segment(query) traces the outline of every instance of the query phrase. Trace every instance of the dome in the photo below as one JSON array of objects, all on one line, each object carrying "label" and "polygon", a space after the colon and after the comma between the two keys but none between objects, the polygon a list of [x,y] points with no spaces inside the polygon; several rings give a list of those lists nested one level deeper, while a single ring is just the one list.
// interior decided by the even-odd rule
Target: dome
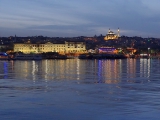
[{"label": "dome", "polygon": [[114,34],[112,35],[116,34],[112,31],[109,31],[108,34]]}]

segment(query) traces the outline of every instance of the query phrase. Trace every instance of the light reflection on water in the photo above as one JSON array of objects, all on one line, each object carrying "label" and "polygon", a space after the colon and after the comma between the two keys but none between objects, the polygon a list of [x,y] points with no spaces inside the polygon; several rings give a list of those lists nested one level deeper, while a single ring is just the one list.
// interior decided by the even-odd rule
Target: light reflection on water
[{"label": "light reflection on water", "polygon": [[128,59],[120,60],[122,59],[112,60],[88,60],[71,59],[67,60],[54,60],[32,61],[0,61],[0,107],[0,115],[2,119],[15,119],[19,120],[26,119],[63,119],[67,119],[86,120],[90,119],[95,120],[111,120],[116,119],[123,120],[128,119],[132,120],[143,119],[159,119],[160,115],[159,116],[160,104],[159,102],[160,96],[159,97],[160,84],[159,80],[160,76],[160,60],[156,59]]}]

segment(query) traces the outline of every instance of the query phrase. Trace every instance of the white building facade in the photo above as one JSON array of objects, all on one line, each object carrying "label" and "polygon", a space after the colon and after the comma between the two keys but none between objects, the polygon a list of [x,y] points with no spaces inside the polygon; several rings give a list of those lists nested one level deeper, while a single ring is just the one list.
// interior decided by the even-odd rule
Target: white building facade
[{"label": "white building facade", "polygon": [[67,54],[72,53],[79,54],[86,53],[87,49],[86,51],[86,46],[85,42],[72,42],[68,41],[70,42],[65,41],[65,42],[61,44],[48,42],[44,44],[40,44],[24,43],[15,43],[14,46],[14,52],[22,52],[27,54],[28,53],[38,53],[53,52],[57,52],[61,54]]}]

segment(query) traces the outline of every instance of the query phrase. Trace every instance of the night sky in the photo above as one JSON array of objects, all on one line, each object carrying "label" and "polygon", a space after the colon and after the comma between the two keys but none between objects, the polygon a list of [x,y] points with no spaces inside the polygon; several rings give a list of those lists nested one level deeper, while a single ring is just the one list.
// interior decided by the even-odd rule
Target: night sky
[{"label": "night sky", "polygon": [[51,37],[70,37],[83,36],[106,35],[109,28],[114,32],[117,33],[117,29],[120,28],[120,35],[131,36],[151,37],[155,37],[160,38],[160,0],[0,0],[0,36],[3,37],[12,36],[16,35],[25,37],[26,36],[32,36],[41,35]]}]

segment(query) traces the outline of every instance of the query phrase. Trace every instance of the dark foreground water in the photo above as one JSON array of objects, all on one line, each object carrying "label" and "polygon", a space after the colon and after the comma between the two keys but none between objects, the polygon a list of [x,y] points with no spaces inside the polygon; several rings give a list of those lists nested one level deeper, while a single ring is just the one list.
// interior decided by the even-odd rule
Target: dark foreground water
[{"label": "dark foreground water", "polygon": [[156,59],[134,59],[112,60],[88,60],[70,59],[68,60],[54,60],[32,61],[0,61],[0,120],[15,120],[143,120],[160,120],[160,60]]}]

